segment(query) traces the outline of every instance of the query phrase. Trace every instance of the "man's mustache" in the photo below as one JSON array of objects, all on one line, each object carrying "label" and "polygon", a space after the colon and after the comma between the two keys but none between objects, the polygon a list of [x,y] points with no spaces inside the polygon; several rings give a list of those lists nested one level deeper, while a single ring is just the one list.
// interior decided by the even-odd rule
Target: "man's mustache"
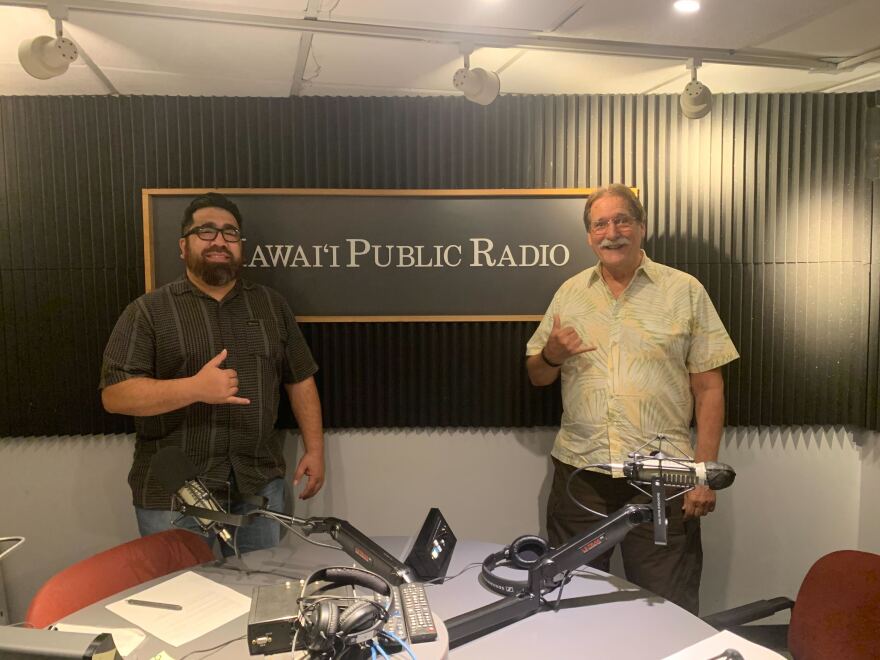
[{"label": "man's mustache", "polygon": [[220,253],[232,257],[231,251],[228,250],[228,248],[221,246],[217,246],[206,249],[204,253],[206,254],[215,253]]},{"label": "man's mustache", "polygon": [[624,237],[619,237],[614,240],[606,238],[602,240],[599,246],[600,248],[617,247],[629,245],[631,242],[630,240]]}]

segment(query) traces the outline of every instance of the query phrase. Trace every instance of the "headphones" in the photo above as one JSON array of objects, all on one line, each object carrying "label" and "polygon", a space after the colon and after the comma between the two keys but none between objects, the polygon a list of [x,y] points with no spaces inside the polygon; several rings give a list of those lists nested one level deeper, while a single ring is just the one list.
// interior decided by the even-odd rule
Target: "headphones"
[{"label": "headphones", "polygon": [[[392,587],[388,581],[376,574],[362,569],[350,567],[327,567],[314,572],[305,580],[299,601],[300,607],[296,624],[296,634],[303,635],[306,647],[313,657],[338,657],[350,647],[364,643],[374,638],[388,620],[392,599]],[[364,587],[388,598],[384,606],[370,598],[321,595],[324,590],[350,585]],[[309,585],[318,582],[328,583],[306,595]]]},{"label": "headphones", "polygon": [[541,537],[532,535],[525,535],[517,538],[508,546],[499,551],[486,557],[482,565],[481,578],[484,584],[491,590],[504,596],[518,595],[529,591],[529,580],[515,580],[501,577],[492,572],[499,566],[505,566],[523,570],[528,570],[539,563],[551,549],[548,541]]}]

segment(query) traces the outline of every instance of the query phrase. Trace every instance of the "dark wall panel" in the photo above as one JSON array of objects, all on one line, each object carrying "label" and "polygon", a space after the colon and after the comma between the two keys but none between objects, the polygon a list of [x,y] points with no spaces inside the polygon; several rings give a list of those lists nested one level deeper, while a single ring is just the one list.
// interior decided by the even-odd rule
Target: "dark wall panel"
[{"label": "dark wall panel", "polygon": [[[0,436],[112,432],[128,429],[127,420],[101,412],[97,387],[102,347],[122,307],[144,290],[140,189],[160,187],[517,188],[588,187],[618,181],[639,187],[649,216],[648,253],[657,260],[693,273],[705,284],[743,357],[727,368],[728,423],[742,425],[795,424],[849,424],[878,429],[878,245],[871,181],[877,174],[877,111],[873,94],[716,95],[714,112],[699,122],[681,118],[675,96],[505,96],[486,108],[455,98],[370,98],[0,97]],[[304,330],[322,367],[319,383],[328,427],[556,425],[560,413],[557,387],[538,391],[527,384],[521,355],[534,324],[518,323],[309,325]]]}]

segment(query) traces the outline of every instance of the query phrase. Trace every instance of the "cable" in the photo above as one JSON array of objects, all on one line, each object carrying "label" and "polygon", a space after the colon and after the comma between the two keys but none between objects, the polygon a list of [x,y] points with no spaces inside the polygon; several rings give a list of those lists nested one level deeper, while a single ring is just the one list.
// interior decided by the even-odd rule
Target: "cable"
[{"label": "cable", "polygon": [[345,552],[342,546],[323,543],[313,540],[301,532],[296,528],[281,518],[275,515],[275,512],[267,510],[262,510],[261,514],[266,516],[276,521],[290,531],[303,540],[313,545],[324,547]]},{"label": "cable", "polygon": [[481,566],[481,562],[472,562],[464,567],[462,570],[450,577],[445,577],[443,576],[426,581],[423,583],[427,586],[433,586],[453,580],[469,570],[476,567]]},{"label": "cable", "polygon": [[322,68],[321,64],[319,63],[315,53],[314,45],[312,45],[309,52],[312,60],[315,65],[315,71],[311,76],[307,77],[303,76],[302,78],[303,82],[309,83],[317,79],[321,72]]},{"label": "cable", "polygon": [[404,641],[400,636],[391,631],[384,631],[383,629],[382,633],[386,635],[401,645],[404,650],[405,650],[412,660],[417,660],[411,646]]},{"label": "cable", "polygon": [[339,4],[340,4],[341,0],[336,0],[336,1],[332,7],[327,11],[328,17],[327,15],[328,20],[332,20],[332,12],[335,11]]},{"label": "cable", "polygon": [[563,577],[558,590],[556,601],[552,608],[554,611],[558,611],[562,596],[563,591],[565,586],[572,571],[566,571],[563,573]]},{"label": "cable", "polygon": [[2,559],[6,556],[12,552],[25,542],[26,538],[22,536],[13,536],[9,537],[0,537],[0,543],[11,542],[15,542],[12,546],[8,548],[4,551],[0,553],[0,559]]},{"label": "cable", "polygon": [[387,660],[391,660],[390,656],[386,652],[381,645],[380,646],[374,638],[371,642],[371,648],[378,650],[379,654],[380,654]]},{"label": "cable", "polygon": [[295,631],[292,643],[291,649],[294,655],[296,651],[296,646],[298,639],[299,634],[302,628],[301,622],[299,622],[299,625],[295,625]]},{"label": "cable", "polygon": [[233,539],[233,549],[235,557],[240,560],[241,558],[240,552],[238,546],[238,534],[239,528],[236,527],[233,531],[232,537]]},{"label": "cable", "polygon": [[601,518],[607,518],[609,515],[595,511],[578,501],[571,492],[571,484],[575,476],[587,468],[586,467],[588,466],[577,468],[577,469],[568,476],[566,483],[566,492],[571,501],[580,508],[588,512]]},{"label": "cable", "polygon": [[215,651],[227,646],[237,641],[245,639],[248,635],[242,635],[242,636],[232,639],[210,648],[197,650],[192,651],[179,658],[178,660],[184,660],[194,654],[199,653],[207,653]]},{"label": "cable", "polygon": [[450,577],[441,576],[424,582],[423,584],[427,586],[433,586],[447,582],[457,578],[467,571],[471,570],[473,568],[481,566],[481,562],[472,562]]},{"label": "cable", "polygon": [[[210,566],[210,568],[233,571],[249,575],[253,574],[264,575],[269,575],[284,578],[290,580],[301,581],[305,575],[292,575],[273,570],[251,569],[224,563],[215,563]],[[204,570],[201,572],[209,573],[210,571]],[[259,582],[257,585],[261,586]]]}]

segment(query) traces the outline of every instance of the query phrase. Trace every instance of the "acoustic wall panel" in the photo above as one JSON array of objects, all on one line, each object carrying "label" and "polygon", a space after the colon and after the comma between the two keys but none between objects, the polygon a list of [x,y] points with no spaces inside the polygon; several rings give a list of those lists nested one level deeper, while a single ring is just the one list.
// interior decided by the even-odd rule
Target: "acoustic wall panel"
[{"label": "acoustic wall panel", "polygon": [[[592,187],[615,181],[638,187],[648,212],[647,252],[656,260],[691,272],[705,284],[743,357],[725,369],[729,424],[848,424],[879,429],[877,237],[871,182],[877,175],[877,117],[874,94],[716,95],[711,115],[693,122],[679,115],[676,96],[503,96],[488,108],[456,98],[374,98],[0,97],[0,436],[116,432],[130,428],[126,419],[101,412],[97,385],[102,347],[121,309],[144,290],[140,191],[144,188],[259,187],[384,188],[525,188]],[[328,427],[554,425],[560,417],[558,388],[531,389],[523,367],[523,349],[534,323],[311,324],[304,329],[322,368],[318,378]]]}]

